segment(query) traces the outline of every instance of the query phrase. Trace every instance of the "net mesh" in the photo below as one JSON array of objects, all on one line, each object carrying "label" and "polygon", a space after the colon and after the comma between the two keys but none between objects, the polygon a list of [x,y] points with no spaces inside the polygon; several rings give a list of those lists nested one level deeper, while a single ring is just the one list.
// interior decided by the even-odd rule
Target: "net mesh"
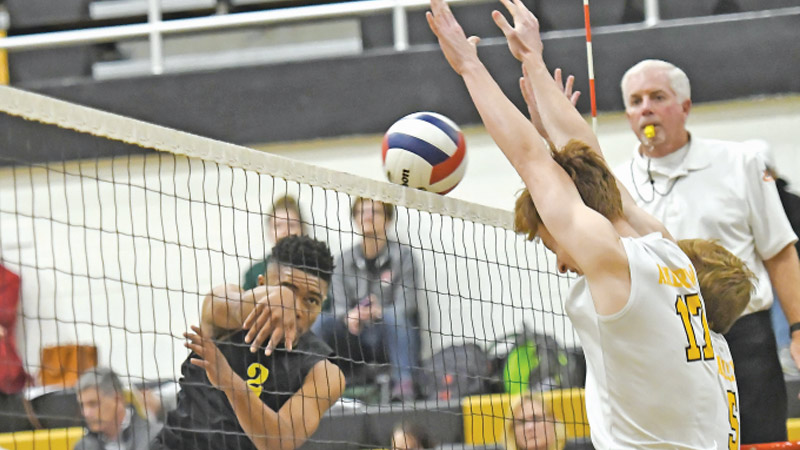
[{"label": "net mesh", "polygon": [[[316,334],[326,338],[348,382],[341,399],[329,409],[303,448],[389,447],[393,427],[405,421],[429,434],[440,444],[491,444],[503,441],[506,429],[524,419],[512,410],[521,392],[533,392],[542,402],[558,439],[585,437],[587,430],[581,394],[582,359],[562,306],[568,278],[550,270],[555,264],[552,254],[512,233],[512,213],[326,169],[4,87],[0,91],[0,228],[0,264],[21,279],[18,297],[4,291],[0,324],[16,339],[1,341],[7,359],[0,364],[5,385],[17,366],[13,354],[19,353],[22,367],[33,378],[28,387],[2,396],[3,433],[34,428],[91,427],[86,406],[81,410],[75,382],[79,373],[94,365],[111,369],[121,377],[126,399],[154,431],[165,421],[176,430],[192,429],[192,436],[230,433],[245,438],[225,440],[227,448],[248,447],[250,433],[223,424],[231,402],[193,422],[170,422],[169,410],[200,415],[190,407],[184,333],[201,322],[203,298],[216,286],[242,284],[244,273],[264,260],[272,246],[269,230],[276,199],[289,195],[298,201],[305,234],[328,245],[336,261],[330,297],[317,321]],[[362,216],[353,217],[353,202],[361,197],[360,207],[378,201],[395,205],[393,220],[387,220],[386,233],[390,244],[376,260],[362,257]],[[360,321],[360,335],[347,330],[345,317],[371,294],[383,309],[376,317]],[[83,432],[54,438],[74,442]],[[252,388],[254,374],[239,373]],[[17,433],[0,438],[13,440],[26,439]],[[279,434],[307,436],[284,428]],[[272,421],[263,411],[256,422]]]}]

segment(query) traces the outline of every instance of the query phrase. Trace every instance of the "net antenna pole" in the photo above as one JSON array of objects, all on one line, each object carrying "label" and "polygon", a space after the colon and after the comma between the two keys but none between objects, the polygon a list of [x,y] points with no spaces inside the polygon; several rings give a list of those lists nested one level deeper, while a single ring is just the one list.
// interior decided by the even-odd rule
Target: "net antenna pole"
[{"label": "net antenna pole", "polygon": [[589,86],[591,106],[591,112],[593,132],[597,135],[597,119],[596,96],[593,59],[592,44],[591,33],[589,0],[583,0],[586,43],[587,55],[587,61],[589,82]]}]

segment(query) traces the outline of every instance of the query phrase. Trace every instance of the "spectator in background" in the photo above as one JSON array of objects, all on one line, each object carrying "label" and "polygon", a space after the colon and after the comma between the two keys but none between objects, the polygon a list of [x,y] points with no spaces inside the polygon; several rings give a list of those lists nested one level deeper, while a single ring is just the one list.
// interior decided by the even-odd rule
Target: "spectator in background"
[{"label": "spectator in background", "polygon": [[[752,140],[745,143],[753,147],[762,158],[766,165],[765,176],[772,177],[775,181],[782,206],[796,235],[800,235],[800,197],[794,194],[788,190],[788,182],[778,176],[773,155],[768,144],[762,140]],[[788,323],[779,301],[774,301],[770,312],[778,349],[779,359],[784,373],[792,375],[800,375],[800,374],[792,359],[790,348],[791,336]],[[795,241],[795,248],[800,254],[800,241]]]},{"label": "spectator in background", "polygon": [[560,450],[565,447],[566,439],[566,431],[564,425],[556,420],[551,411],[547,409],[544,401],[537,395],[527,392],[514,399],[511,406],[511,420],[508,420],[505,428],[504,441],[506,450]]},{"label": "spectator in background", "polygon": [[104,450],[112,448],[123,450],[147,450],[150,441],[160,430],[161,426],[139,416],[132,406],[126,402],[122,384],[116,374],[111,369],[95,368],[81,375],[77,385],[78,400],[89,432],[75,445],[74,450]]},{"label": "spectator in background", "polygon": [[418,423],[404,420],[394,426],[392,431],[391,450],[404,450],[427,449],[435,448],[437,444],[427,429]]},{"label": "spectator in background", "polygon": [[340,363],[352,378],[358,363],[388,361],[392,367],[392,400],[413,400],[415,395],[412,371],[419,363],[419,337],[417,327],[417,262],[409,246],[387,240],[387,228],[394,218],[394,205],[357,197],[352,206],[351,213],[356,229],[363,238],[350,249],[343,252],[337,259],[332,284],[332,310],[318,319],[313,331],[330,345],[340,358]]},{"label": "spectator in background", "polygon": [[[304,235],[304,223],[298,202],[291,196],[287,195],[277,199],[273,202],[272,209],[267,215],[266,225],[267,229],[266,238],[274,244],[283,238],[292,235]],[[265,275],[270,255],[266,255],[263,260],[252,265],[246,272],[243,277],[242,290],[249,290],[258,286],[258,275]]]},{"label": "spectator in background", "polygon": [[[764,176],[764,163],[744,145],[732,142],[701,139],[691,135],[685,126],[692,106],[689,78],[679,68],[665,61],[645,60],[630,68],[623,77],[621,84],[627,118],[639,141],[632,158],[615,169],[618,179],[634,197],[640,207],[662,221],[676,239],[693,238],[714,239],[741,259],[757,276],[756,288],[744,313],[725,336],[732,353],[740,396],[741,444],[787,440],[786,418],[787,402],[785,383],[778,357],[769,311],[773,299],[771,283],[794,330],[800,330],[800,263],[794,244],[797,239],[785,215],[772,177]],[[796,365],[800,360],[800,332],[793,331],[791,349]]]}]

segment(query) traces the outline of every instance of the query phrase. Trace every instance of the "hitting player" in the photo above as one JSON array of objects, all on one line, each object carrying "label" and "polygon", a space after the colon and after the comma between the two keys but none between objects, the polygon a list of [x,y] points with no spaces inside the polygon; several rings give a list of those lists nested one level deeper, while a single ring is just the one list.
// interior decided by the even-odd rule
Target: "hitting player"
[{"label": "hitting player", "polygon": [[[324,412],[340,397],[344,387],[344,374],[327,358],[333,351],[309,330],[320,311],[332,274],[333,260],[326,244],[304,236],[290,236],[279,241],[273,248],[267,272],[267,285],[243,292],[237,285],[216,287],[204,300],[200,327],[193,327],[186,345],[192,352],[182,366],[181,389],[176,410],[169,413],[164,428],[151,445],[151,449],[203,449],[293,449],[298,447],[315,431]],[[260,345],[268,340],[266,349]]]},{"label": "hitting player", "polygon": [[[517,200],[515,225],[531,237],[538,237],[557,257],[560,272],[572,271],[578,275],[565,306],[584,346],[588,366],[586,402],[595,448],[650,448],[695,449],[727,448],[726,406],[719,397],[718,369],[695,273],[688,257],[670,240],[657,233],[642,236],[637,231],[637,219],[626,218],[616,181],[600,155],[590,146],[570,138],[578,137],[592,143],[597,139],[566,117],[564,127],[554,127],[550,137],[560,149],[551,153],[533,125],[507,99],[477,56],[477,38],[466,36],[443,0],[432,0],[428,20],[450,65],[462,77],[487,129],[522,178],[529,190]],[[542,46],[535,17],[518,1],[504,3],[514,17],[516,29],[510,26],[498,11],[492,15],[508,39],[513,55],[524,62],[539,103],[563,105],[568,117],[572,107],[552,81],[542,59]],[[547,115],[542,115],[545,121],[563,119]],[[547,76],[547,87],[536,80]]]}]

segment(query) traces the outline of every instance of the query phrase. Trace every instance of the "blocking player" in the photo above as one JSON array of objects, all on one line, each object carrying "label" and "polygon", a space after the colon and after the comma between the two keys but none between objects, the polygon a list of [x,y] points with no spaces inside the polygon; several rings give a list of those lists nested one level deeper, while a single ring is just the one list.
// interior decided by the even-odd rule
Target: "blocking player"
[{"label": "blocking player", "polygon": [[[614,177],[598,152],[574,137],[596,144],[596,138],[571,119],[569,100],[556,88],[542,60],[542,45],[536,20],[520,1],[503,1],[514,18],[514,28],[496,10],[492,15],[506,36],[514,56],[524,62],[538,100],[548,108],[561,105],[567,114],[543,114],[544,121],[563,121],[562,127],[552,127],[551,139],[560,149],[551,153],[533,125],[509,101],[478,58],[475,36],[468,39],[443,0],[432,0],[428,20],[450,65],[463,79],[487,129],[524,181],[529,191],[517,201],[515,225],[531,237],[538,237],[557,257],[560,272],[572,271],[578,275],[565,305],[587,356],[586,405],[595,448],[722,448],[726,448],[731,424],[721,420],[728,415],[718,390],[717,366],[694,270],[688,257],[670,240],[657,233],[644,236],[637,232],[637,221],[627,219]],[[545,76],[549,83],[539,82]]]},{"label": "blocking player", "polygon": [[289,236],[275,244],[267,271],[266,284],[244,292],[237,286],[219,286],[207,295],[203,303],[200,328],[193,326],[186,345],[192,352],[182,366],[181,389],[176,410],[169,413],[164,428],[151,445],[151,449],[294,449],[301,445],[316,429],[324,412],[340,397],[345,385],[342,371],[327,359],[333,351],[309,331],[327,294],[334,261],[327,246],[306,236]]}]

